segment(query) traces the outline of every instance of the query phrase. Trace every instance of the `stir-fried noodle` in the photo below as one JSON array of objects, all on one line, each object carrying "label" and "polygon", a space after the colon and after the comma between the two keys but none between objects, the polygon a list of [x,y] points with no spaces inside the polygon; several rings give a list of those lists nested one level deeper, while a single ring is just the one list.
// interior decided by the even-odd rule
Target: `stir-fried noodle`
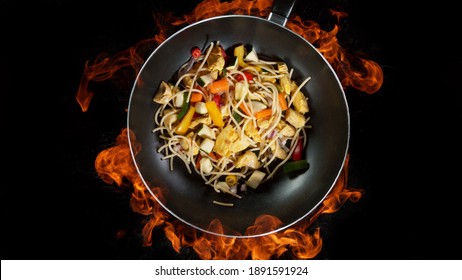
[{"label": "stir-fried noodle", "polygon": [[254,49],[240,44],[230,48],[231,56],[219,42],[213,42],[202,53],[198,48],[189,61],[180,67],[175,81],[162,81],[153,100],[160,105],[154,116],[155,127],[152,131],[158,133],[163,143],[158,149],[170,163],[170,169],[173,170],[173,161],[178,158],[183,162],[189,173],[195,172],[202,177],[206,185],[210,185],[218,192],[224,192],[240,199],[247,186],[254,188],[275,175],[277,170],[287,162],[292,160],[298,144],[305,147],[307,143],[305,128],[309,128],[308,98],[300,91],[312,77],[308,77],[299,84],[292,79],[292,71],[285,62],[261,59]]}]

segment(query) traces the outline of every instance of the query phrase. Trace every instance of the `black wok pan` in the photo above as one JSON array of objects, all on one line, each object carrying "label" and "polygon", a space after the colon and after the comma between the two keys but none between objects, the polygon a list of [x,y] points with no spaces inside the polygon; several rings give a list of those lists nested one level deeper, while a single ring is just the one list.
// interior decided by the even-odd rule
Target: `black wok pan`
[{"label": "black wok pan", "polygon": [[[338,78],[326,59],[305,39],[285,27],[285,22],[290,13],[295,1],[283,2],[274,2],[271,15],[267,19],[242,15],[232,15],[215,17],[192,24],[174,34],[157,47],[146,61],[137,78],[130,97],[127,123],[131,152],[138,172],[148,189],[160,187],[162,195],[158,197],[151,192],[160,204],[175,217],[194,228],[218,235],[247,237],[269,234],[289,227],[311,213],[324,199],[331,190],[341,171],[347,153],[349,138],[349,113],[344,91]],[[174,171],[170,171],[168,160],[160,160],[163,155],[155,151],[161,143],[157,134],[152,132],[154,125],[153,117],[157,106],[152,100],[161,81],[171,79],[181,65],[189,60],[191,46],[206,46],[212,41],[218,41],[224,46],[232,46],[239,43],[252,44],[259,54],[263,54],[286,62],[288,66],[294,68],[292,79],[301,82],[308,76],[313,77],[302,89],[309,99],[311,123],[312,128],[308,130],[308,144],[304,156],[310,164],[309,169],[302,174],[292,175],[281,172],[274,178],[261,185],[255,190],[251,190],[241,199],[215,192],[211,187],[205,185],[201,177],[195,173],[189,174],[180,159],[174,166]],[[256,218],[265,214],[278,217],[283,223],[280,227],[256,234],[245,234],[246,229],[254,223]],[[210,222],[219,219],[225,228],[224,233],[209,228]],[[214,204],[213,200],[235,203],[233,207],[226,207]],[[140,144],[142,148],[137,154],[134,143]]]}]

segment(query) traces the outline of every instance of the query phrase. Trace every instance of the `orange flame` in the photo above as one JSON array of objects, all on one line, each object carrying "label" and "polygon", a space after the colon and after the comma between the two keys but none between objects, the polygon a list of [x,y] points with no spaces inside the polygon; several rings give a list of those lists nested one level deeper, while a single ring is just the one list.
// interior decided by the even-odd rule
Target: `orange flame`
[{"label": "orange flame", "polygon": [[[204,0],[196,6],[191,13],[178,18],[170,14],[155,14],[154,18],[159,29],[159,33],[152,38],[139,41],[136,45],[111,57],[106,54],[99,55],[92,64],[86,62],[77,93],[76,98],[83,112],[87,111],[94,94],[89,89],[90,82],[99,82],[114,79],[117,72],[128,67],[134,70],[134,75],[138,72],[148,54],[157,46],[172,34],[172,26],[180,26],[190,24],[203,19],[226,14],[243,14],[261,17],[267,17],[271,10],[272,0],[237,0],[229,2],[220,2],[220,0]],[[296,15],[292,15],[285,26],[303,37],[315,46],[326,58],[335,70],[345,88],[350,86],[359,90],[370,94],[378,91],[383,84],[383,73],[381,67],[374,61],[350,55],[339,45],[336,36],[340,29],[337,24],[330,32],[321,29],[318,23],[310,20],[305,20]],[[344,12],[330,10],[331,14],[339,20],[348,14]]]},{"label": "orange flame", "polygon": [[257,0],[253,1],[245,0],[237,0],[229,2],[220,2],[220,0],[204,0],[196,6],[194,10],[189,14],[177,19],[174,21],[172,21],[172,25],[176,26],[185,24],[189,24],[205,19],[212,17],[217,16],[228,14],[243,15],[252,15],[260,17],[267,17],[269,14],[271,9],[272,1],[268,0]]},{"label": "orange flame", "polygon": [[[339,44],[336,36],[340,29],[338,25],[328,32],[321,29],[318,23],[310,20],[302,20],[299,16],[295,16],[285,25],[290,29],[297,33],[314,45],[333,67],[343,86],[345,88],[350,86],[364,92],[371,94],[377,92],[383,84],[383,73],[381,68],[376,62],[369,60],[353,56],[347,53]],[[338,21],[348,15],[345,13],[331,10],[331,14],[336,17]]]},{"label": "orange flame", "polygon": [[[322,214],[336,212],[343,204],[349,200],[355,202],[359,200],[363,194],[363,190],[355,189],[347,189],[346,185],[347,181],[349,156],[347,156],[343,170],[333,189],[324,201],[321,207],[306,219],[283,231],[263,236],[251,238],[246,238],[226,237],[209,234],[203,234],[199,236],[196,231],[180,226],[175,227],[171,226],[164,228],[167,236],[172,243],[175,250],[179,252],[180,248],[184,246],[191,246],[202,259],[245,259],[264,260],[273,258],[277,258],[286,253],[289,252],[293,258],[300,259],[310,259],[315,257],[322,249],[322,240],[320,234],[320,228],[316,228],[312,233],[306,233],[311,224]],[[254,235],[274,230],[279,227],[282,223],[278,218],[270,215],[263,215],[256,219],[255,224],[247,228],[246,235]],[[215,219],[210,225],[209,229],[214,232],[223,233],[221,222]]]},{"label": "orange flame", "polygon": [[[98,154],[95,163],[95,168],[99,177],[107,184],[116,184],[122,187],[128,187],[133,186],[133,190],[130,204],[133,211],[149,217],[143,229],[144,245],[148,246],[152,244],[152,238],[151,240],[152,231],[155,227],[163,224],[169,217],[169,216],[157,202],[151,194],[147,190],[138,174],[130,155],[130,149],[128,139],[127,129],[124,128],[116,140],[116,144],[112,147],[102,151]],[[163,196],[158,188],[153,188],[152,190],[157,197]],[[133,146],[136,154],[142,148],[134,141]],[[135,139],[134,133],[131,133],[130,139]]]},{"label": "orange flame", "polygon": [[[250,238],[227,237],[205,233],[200,233],[196,230],[176,220],[169,222],[170,216],[157,202],[143,184],[130,157],[127,129],[123,129],[117,138],[116,145],[99,153],[95,162],[95,167],[100,177],[106,183],[111,184],[115,183],[119,186],[134,186],[131,201],[131,206],[134,211],[148,217],[142,231],[144,239],[144,246],[152,246],[152,233],[154,228],[162,226],[166,236],[170,241],[174,250],[179,253],[182,247],[192,247],[201,259],[266,259],[277,258],[289,252],[294,259],[312,259],[322,250],[322,241],[319,228],[314,229],[311,234],[306,231],[314,221],[322,214],[336,212],[345,203],[349,200],[355,202],[361,198],[363,190],[347,188],[347,182],[349,155],[347,155],[342,172],[333,189],[317,210],[306,219],[283,231],[263,236]],[[262,215],[256,219],[255,223],[246,229],[246,235],[256,235],[277,229],[282,223],[277,217],[269,215]],[[220,220],[213,220],[209,226],[210,231],[223,234],[224,230]],[[157,187],[152,189],[156,196],[162,195]],[[141,148],[135,142],[135,154]],[[135,135],[131,134],[132,140]]]},{"label": "orange flame", "polygon": [[[133,187],[131,206],[134,211],[148,217],[142,231],[145,246],[152,246],[152,233],[154,228],[161,227],[170,241],[174,250],[179,253],[182,247],[192,247],[201,259],[265,259],[278,258],[285,254],[297,259],[312,259],[322,250],[322,240],[319,228],[311,229],[309,228],[320,215],[337,212],[347,201],[357,202],[361,197],[364,191],[347,187],[349,154],[346,158],[342,172],[331,192],[316,211],[300,222],[288,229],[272,234],[254,238],[242,238],[226,237],[199,232],[177,220],[171,220],[169,215],[157,202],[144,185],[135,168],[130,155],[127,130],[122,129],[115,146],[100,152],[94,164],[98,174],[105,183],[126,187]],[[133,47],[119,53],[112,57],[105,55],[98,56],[93,64],[86,63],[76,98],[83,112],[88,110],[89,104],[94,95],[89,89],[90,82],[98,82],[116,78],[117,71],[128,67],[136,74],[139,70],[147,54],[170,35],[172,26],[179,26],[192,23],[203,19],[226,14],[245,14],[263,17],[267,17],[271,9],[272,0],[238,0],[222,3],[218,0],[204,0],[189,14],[176,18],[170,14],[155,16],[160,31],[154,38],[141,41]],[[344,87],[351,87],[370,94],[378,91],[383,83],[383,71],[376,62],[350,55],[339,45],[336,36],[340,30],[338,24],[330,31],[323,31],[318,23],[292,15],[285,26],[297,33],[318,48],[335,70]],[[255,224],[247,229],[246,234],[268,233],[268,229],[275,229],[282,223],[276,216],[264,215],[255,220]],[[209,226],[212,232],[225,232],[220,220],[214,220]],[[339,21],[347,14],[331,10],[331,14]],[[158,196],[162,195],[159,189],[153,187],[152,191]],[[134,152],[138,152],[141,147],[136,147]]]}]

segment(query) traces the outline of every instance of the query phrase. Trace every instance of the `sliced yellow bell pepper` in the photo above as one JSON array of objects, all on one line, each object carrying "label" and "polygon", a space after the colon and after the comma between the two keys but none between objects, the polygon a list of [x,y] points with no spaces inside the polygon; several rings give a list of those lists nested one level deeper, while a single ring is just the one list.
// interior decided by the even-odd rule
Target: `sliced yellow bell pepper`
[{"label": "sliced yellow bell pepper", "polygon": [[248,66],[248,64],[244,62],[245,49],[244,45],[238,45],[234,50],[234,56],[237,57],[239,66],[243,68]]},{"label": "sliced yellow bell pepper", "polygon": [[205,104],[209,114],[215,126],[222,127],[224,126],[224,122],[220,111],[215,102],[216,101],[209,101],[205,103]]},{"label": "sliced yellow bell pepper", "polygon": [[195,108],[194,106],[190,106],[186,114],[183,118],[180,123],[176,129],[176,133],[182,135],[184,135],[187,131],[192,120],[195,112]]}]

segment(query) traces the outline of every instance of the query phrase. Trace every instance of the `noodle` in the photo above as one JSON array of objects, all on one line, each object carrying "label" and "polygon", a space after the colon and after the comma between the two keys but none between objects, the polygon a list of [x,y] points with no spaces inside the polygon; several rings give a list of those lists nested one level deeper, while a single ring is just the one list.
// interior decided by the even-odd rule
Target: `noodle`
[{"label": "noodle", "polygon": [[[304,148],[307,144],[306,128],[310,128],[308,112],[308,98],[300,91],[312,78],[308,77],[299,84],[292,79],[293,70],[284,62],[259,59],[254,49],[250,51],[242,44],[232,48],[234,56],[227,54],[219,42],[211,42],[204,53],[179,67],[176,80],[162,83],[152,100],[160,105],[154,115],[155,128],[151,131],[158,134],[163,143],[156,150],[163,155],[162,159],[170,161],[170,170],[173,170],[173,162],[177,157],[183,162],[189,173],[195,172],[201,176],[205,184],[210,186],[217,192],[222,192],[241,199],[237,186],[240,185],[240,191],[245,190],[247,185],[253,188],[275,176],[277,170],[290,160],[300,139]],[[213,201],[214,203],[225,206],[232,206],[232,204]]]}]

